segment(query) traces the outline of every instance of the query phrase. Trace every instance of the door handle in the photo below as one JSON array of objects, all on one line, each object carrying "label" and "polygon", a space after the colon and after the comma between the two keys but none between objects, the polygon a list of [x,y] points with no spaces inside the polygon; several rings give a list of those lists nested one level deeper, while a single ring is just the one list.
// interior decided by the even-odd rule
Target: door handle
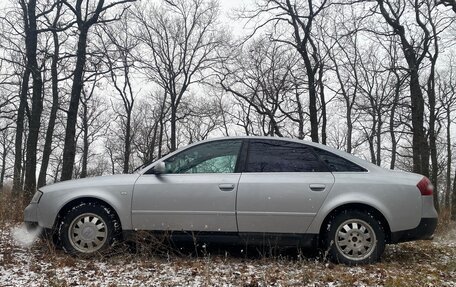
[{"label": "door handle", "polygon": [[232,191],[234,189],[235,185],[236,184],[219,184],[218,186],[221,191]]},{"label": "door handle", "polygon": [[326,189],[326,185],[322,184],[310,184],[309,187],[312,191],[324,191]]}]

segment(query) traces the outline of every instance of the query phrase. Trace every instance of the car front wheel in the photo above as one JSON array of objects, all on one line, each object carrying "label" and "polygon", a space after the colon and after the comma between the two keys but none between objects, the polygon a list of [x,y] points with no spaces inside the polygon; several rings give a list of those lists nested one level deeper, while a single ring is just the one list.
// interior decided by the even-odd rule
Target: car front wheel
[{"label": "car front wheel", "polygon": [[66,252],[73,254],[92,254],[102,252],[108,250],[114,243],[120,231],[120,225],[115,215],[111,209],[101,204],[93,203],[80,203],[69,210],[63,217],[60,222],[58,229],[58,235],[61,245]]},{"label": "car front wheel", "polygon": [[348,210],[340,213],[334,217],[329,222],[326,230],[325,243],[330,259],[336,262],[349,265],[368,264],[377,262],[384,251],[385,245],[385,233],[381,224],[373,215],[368,212],[364,212],[356,210]]}]

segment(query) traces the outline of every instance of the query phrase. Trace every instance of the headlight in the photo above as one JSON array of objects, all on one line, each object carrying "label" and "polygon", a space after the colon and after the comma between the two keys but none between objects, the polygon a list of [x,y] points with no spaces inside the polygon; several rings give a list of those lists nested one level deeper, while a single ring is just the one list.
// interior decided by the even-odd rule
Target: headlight
[{"label": "headlight", "polygon": [[38,190],[34,195],[31,201],[31,203],[37,203],[35,204],[39,203],[40,199],[43,194],[42,192]]}]

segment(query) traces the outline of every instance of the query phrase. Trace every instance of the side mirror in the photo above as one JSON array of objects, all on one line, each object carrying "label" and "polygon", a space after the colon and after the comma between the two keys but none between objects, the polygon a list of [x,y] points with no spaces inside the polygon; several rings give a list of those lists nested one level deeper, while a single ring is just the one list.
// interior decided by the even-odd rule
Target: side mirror
[{"label": "side mirror", "polygon": [[158,162],[154,167],[154,174],[158,175],[163,174],[167,173],[166,172],[166,168],[165,163],[161,161],[162,162]]}]

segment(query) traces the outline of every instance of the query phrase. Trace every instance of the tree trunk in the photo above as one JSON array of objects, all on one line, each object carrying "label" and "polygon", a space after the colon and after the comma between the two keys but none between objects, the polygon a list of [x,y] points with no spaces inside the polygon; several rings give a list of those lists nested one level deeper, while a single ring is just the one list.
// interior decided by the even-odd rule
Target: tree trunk
[{"label": "tree trunk", "polygon": [[125,134],[125,143],[124,158],[123,169],[123,173],[126,174],[129,172],[129,163],[131,151],[131,113],[132,113],[131,109],[127,111],[126,129]]},{"label": "tree trunk", "polygon": [[30,70],[26,67],[29,65],[26,65],[22,79],[20,96],[20,100],[17,115],[17,121],[15,139],[15,155],[13,177],[13,192],[17,192],[22,190],[22,177],[23,147],[24,123],[25,115],[25,111],[27,103],[28,87],[30,75]]},{"label": "tree trunk", "polygon": [[376,165],[381,166],[381,131],[383,123],[381,116],[382,116],[381,109],[379,108],[377,112],[377,117],[378,123],[377,121],[376,140]]},{"label": "tree trunk", "polygon": [[[451,178],[452,156],[452,152],[451,147],[452,149],[451,134],[451,126],[450,111],[450,107],[448,106],[446,111],[447,123],[447,160],[446,181],[445,203],[446,204],[444,204],[446,208],[451,209],[450,194],[451,196]],[[455,197],[454,193],[453,192],[453,197]]]},{"label": "tree trunk", "polygon": [[[407,62],[409,62],[410,81],[409,88],[410,86],[412,122],[412,129],[413,137],[412,141],[413,161],[413,172],[425,175],[425,176],[429,177],[429,165],[427,153],[427,146],[428,146],[424,130],[424,101],[422,91],[420,86],[418,70],[414,59],[408,59]],[[403,53],[407,54],[409,53],[406,49]],[[406,58],[410,58],[411,56],[406,55]]]},{"label": "tree trunk", "polygon": [[6,160],[8,153],[8,149],[6,145],[6,143],[3,144],[2,158],[0,174],[0,191],[1,191],[3,187],[5,174],[6,170]]},{"label": "tree trunk", "polygon": [[[370,136],[369,134],[367,138],[368,142],[370,155],[372,164],[376,164],[376,157],[374,145],[374,136],[372,133]],[[374,130],[374,127],[373,128]]]},{"label": "tree trunk", "polygon": [[142,163],[147,164],[148,164],[152,162],[154,159],[154,153],[156,146],[158,131],[159,124],[156,121],[155,125],[154,123],[153,134],[150,146],[148,148],[147,156],[144,162]]},{"label": "tree trunk", "polygon": [[83,150],[81,162],[81,169],[80,178],[84,178],[87,177],[87,166],[88,162],[89,144],[89,132],[88,113],[87,100],[84,100],[82,104],[83,120],[82,126],[83,138]]},{"label": "tree trunk", "polygon": [[317,101],[317,97],[315,76],[313,68],[307,52],[306,47],[302,47],[299,51],[303,58],[307,74],[308,85],[309,99],[309,110],[311,130],[311,140],[317,143],[319,142],[318,129],[318,124]]},{"label": "tree trunk", "polygon": [[394,169],[395,167],[396,160],[397,154],[397,145],[395,129],[395,117],[396,109],[398,104],[400,93],[401,82],[396,73],[397,81],[395,87],[395,96],[392,105],[389,124],[390,133],[392,146],[391,151],[391,156],[390,169]]},{"label": "tree trunk", "polygon": [[[374,140],[376,132],[377,122],[378,124],[376,114],[375,112],[372,112],[371,117],[372,115],[372,125],[370,129],[370,133],[366,134],[369,147],[369,150],[371,159],[371,163],[376,164],[377,162],[375,150]],[[371,97],[371,103],[372,101],[372,95]]]},{"label": "tree trunk", "polygon": [[[20,185],[23,189],[24,186],[25,174],[25,165],[22,165],[21,172]],[[22,162],[25,162],[26,158],[25,156],[26,154],[27,148],[25,144],[24,149],[24,151],[22,157]]]},{"label": "tree trunk", "polygon": [[[385,7],[385,0],[377,0],[378,6],[382,15],[389,25],[393,28],[393,33],[400,37],[401,48],[407,62],[408,67],[407,71],[409,74],[410,79],[409,83],[411,103],[412,125],[413,172],[422,174],[429,177],[429,158],[426,153],[427,149],[427,141],[424,130],[424,100],[419,79],[419,66],[422,60],[417,54],[417,48],[412,44],[411,44],[406,36],[405,28],[400,24],[399,19],[400,15],[396,14],[393,14],[395,18],[392,18]],[[390,3],[386,6],[391,8]]]},{"label": "tree trunk", "polygon": [[346,108],[347,106],[346,113],[347,128],[346,141],[346,151],[347,153],[351,153],[352,151],[352,139],[353,125],[351,115],[351,106],[348,95],[345,96],[346,104]]},{"label": "tree trunk", "polygon": [[43,109],[42,92],[42,76],[37,61],[37,48],[38,36],[36,18],[36,0],[29,0],[27,7],[28,26],[26,29],[25,45],[26,49],[27,59],[28,66],[31,72],[33,83],[32,103],[31,112],[29,120],[29,134],[27,140],[27,146],[25,168],[25,180],[24,185],[25,192],[29,195],[33,194],[36,188],[36,174],[37,152],[37,146],[40,127],[41,114]]},{"label": "tree trunk", "polygon": [[160,126],[159,133],[158,150],[158,158],[161,158],[162,156],[162,148],[163,140],[164,128],[163,115],[162,117],[161,115],[159,124]]},{"label": "tree trunk", "polygon": [[177,146],[176,141],[176,117],[177,119],[176,112],[177,114],[176,106],[173,104],[172,103],[171,110],[171,128],[170,143],[171,145],[170,150],[171,152],[176,150]]},{"label": "tree trunk", "polygon": [[110,159],[111,165],[111,173],[114,174],[115,174],[115,161],[112,149],[109,147],[107,148]]},{"label": "tree trunk", "polygon": [[319,71],[319,82],[320,94],[321,114],[322,123],[321,128],[321,143],[325,145],[326,145],[327,134],[326,131],[327,124],[326,103],[324,89],[323,79],[324,69],[323,62],[320,66]]},{"label": "tree trunk", "polygon": [[456,170],[455,173],[453,180],[453,185],[451,197],[451,216],[452,220],[456,220]]},{"label": "tree trunk", "polygon": [[57,182],[58,180],[58,175],[60,171],[61,162],[63,162],[59,159],[58,163],[57,161],[57,166],[55,167],[54,178],[54,182]]},{"label": "tree trunk", "polygon": [[[302,105],[300,101],[300,96],[299,98],[298,93],[296,93],[296,95],[298,114],[299,119],[298,126],[298,138],[300,139],[304,139],[305,135],[304,128],[304,111],[302,107]],[[247,134],[248,136],[248,133]]]},{"label": "tree trunk", "polygon": [[78,110],[82,88],[83,88],[83,75],[86,59],[87,38],[88,30],[85,26],[80,29],[80,33],[78,41],[76,68],[75,68],[69,108],[67,114],[67,122],[65,134],[65,139],[63,153],[63,159],[61,179],[62,181],[71,179],[73,174],[73,169],[76,151],[76,141],[75,137],[76,133],[76,126]]},{"label": "tree trunk", "polygon": [[440,204],[438,194],[438,165],[437,150],[436,137],[435,124],[436,120],[435,104],[436,100],[435,91],[435,62],[436,58],[432,59],[431,71],[428,80],[428,96],[430,113],[429,124],[429,146],[431,161],[431,174],[430,179],[434,186],[434,192],[433,192],[435,207],[439,212]]},{"label": "tree trunk", "polygon": [[84,178],[87,177],[87,173],[88,157],[89,148],[88,133],[87,129],[84,129],[83,136],[83,151],[82,156],[81,171],[80,178]]},{"label": "tree trunk", "polygon": [[49,161],[52,150],[52,143],[55,126],[59,104],[58,81],[58,73],[57,66],[59,58],[59,51],[60,45],[57,33],[54,29],[53,33],[54,49],[54,53],[52,57],[51,70],[52,94],[52,103],[48,125],[45,140],[43,151],[42,162],[38,180],[38,187],[43,187],[46,183],[46,178]]}]

